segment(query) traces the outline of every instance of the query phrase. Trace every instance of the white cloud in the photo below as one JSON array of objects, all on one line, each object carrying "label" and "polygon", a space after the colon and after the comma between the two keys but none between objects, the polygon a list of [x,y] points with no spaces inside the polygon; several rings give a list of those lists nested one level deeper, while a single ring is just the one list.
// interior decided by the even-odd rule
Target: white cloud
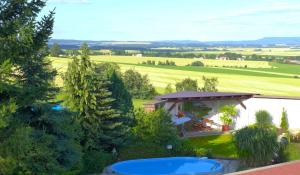
[{"label": "white cloud", "polygon": [[287,3],[279,2],[275,2],[277,3],[273,3],[269,6],[265,7],[261,7],[251,8],[240,10],[230,13],[226,15],[218,16],[214,16],[207,19],[200,20],[196,20],[196,22],[214,22],[221,21],[238,17],[252,16],[259,15],[263,16],[281,12],[283,13],[298,12],[300,11],[300,5],[295,5]]}]

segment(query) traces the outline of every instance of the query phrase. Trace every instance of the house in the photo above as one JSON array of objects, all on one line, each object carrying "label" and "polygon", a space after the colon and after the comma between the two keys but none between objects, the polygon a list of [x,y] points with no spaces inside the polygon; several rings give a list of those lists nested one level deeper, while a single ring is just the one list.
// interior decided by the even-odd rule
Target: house
[{"label": "house", "polygon": [[228,60],[230,59],[225,56],[219,56],[215,58],[218,60]]},{"label": "house", "polygon": [[[234,105],[238,111],[238,115],[234,119],[231,129],[239,129],[255,123],[255,113],[260,110],[266,110],[272,115],[273,123],[278,127],[280,127],[282,109],[284,108],[287,112],[290,130],[295,130],[300,129],[300,97],[291,97],[269,96],[265,96],[254,93],[243,93],[221,92],[204,92],[186,91],[184,92],[179,92],[162,95],[156,97],[154,102],[148,103],[144,105],[147,111],[153,111],[160,107],[162,107],[171,114],[173,122],[178,125],[189,123],[195,114],[198,114],[199,121],[204,119],[213,123],[210,127],[215,130],[220,130],[222,125],[220,117],[219,107],[226,105]],[[184,108],[188,104],[193,107],[197,112]],[[186,114],[180,116],[178,115],[183,112]],[[208,111],[206,112],[200,112],[202,111]]]},{"label": "house", "polygon": [[136,57],[143,57],[143,56],[140,52],[139,54],[135,54]]}]

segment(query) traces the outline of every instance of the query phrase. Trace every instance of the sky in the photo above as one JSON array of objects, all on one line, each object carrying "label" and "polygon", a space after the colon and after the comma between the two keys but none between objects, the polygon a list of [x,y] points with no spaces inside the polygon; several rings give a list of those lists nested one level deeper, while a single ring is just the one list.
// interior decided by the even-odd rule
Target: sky
[{"label": "sky", "polygon": [[58,39],[99,40],[140,41],[171,40],[188,40],[211,41],[238,40],[253,40],[265,37],[291,37],[300,36],[300,0],[48,0],[47,5],[42,12],[42,16],[55,8],[55,17],[54,32],[51,38]]}]

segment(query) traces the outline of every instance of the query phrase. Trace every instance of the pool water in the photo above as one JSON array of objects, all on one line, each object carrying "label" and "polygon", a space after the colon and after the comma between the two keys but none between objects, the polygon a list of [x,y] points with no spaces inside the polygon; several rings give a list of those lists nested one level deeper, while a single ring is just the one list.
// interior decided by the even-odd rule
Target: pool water
[{"label": "pool water", "polygon": [[60,111],[64,109],[63,108],[61,105],[54,105],[51,109],[56,111]]},{"label": "pool water", "polygon": [[168,158],[160,158],[144,159],[130,160],[116,163],[110,166],[113,173],[125,175],[165,175],[169,174],[178,175],[192,175],[190,174],[197,175],[217,175],[222,174],[223,170],[223,165],[217,161],[212,159],[206,159],[195,157],[172,157]]}]

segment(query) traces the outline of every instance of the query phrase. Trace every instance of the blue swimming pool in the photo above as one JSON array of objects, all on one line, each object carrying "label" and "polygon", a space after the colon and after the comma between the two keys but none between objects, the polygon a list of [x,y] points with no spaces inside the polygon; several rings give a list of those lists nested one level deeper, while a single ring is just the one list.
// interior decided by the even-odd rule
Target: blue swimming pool
[{"label": "blue swimming pool", "polygon": [[51,109],[56,111],[60,111],[64,109],[63,108],[61,105],[54,105],[54,107],[53,105]]},{"label": "blue swimming pool", "polygon": [[171,157],[169,158],[161,158],[141,159],[124,161],[113,164],[110,168],[112,173],[124,175],[165,175],[169,174],[176,175],[218,175],[222,174],[223,170],[223,165],[217,161],[212,159],[206,159],[194,157]]}]

